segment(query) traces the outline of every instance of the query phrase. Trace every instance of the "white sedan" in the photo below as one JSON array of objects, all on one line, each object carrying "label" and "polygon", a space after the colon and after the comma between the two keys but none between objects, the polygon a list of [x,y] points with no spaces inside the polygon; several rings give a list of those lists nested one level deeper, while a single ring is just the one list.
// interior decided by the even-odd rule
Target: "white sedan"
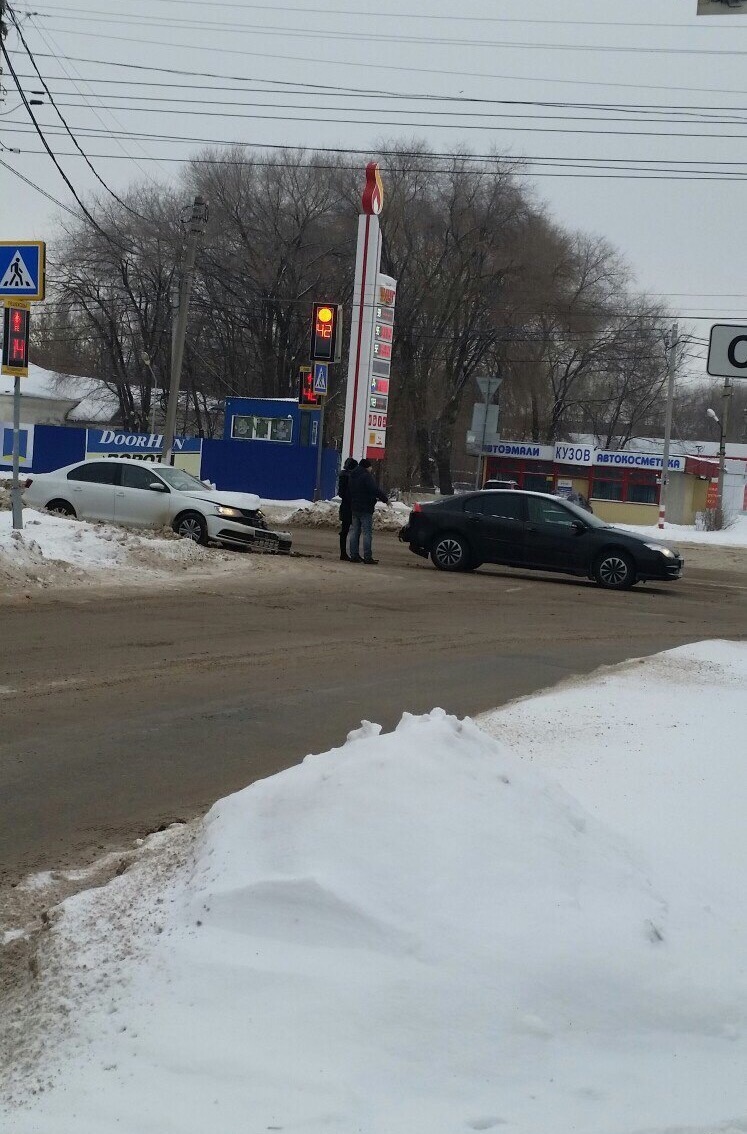
[{"label": "white sedan", "polygon": [[26,482],[22,501],[30,506],[85,520],[107,521],[130,526],[160,528],[169,526],[178,534],[202,544],[210,542],[246,546],[262,551],[290,552],[291,535],[269,530],[260,508],[260,500],[254,494],[215,490],[182,470],[168,465],[123,458],[80,461],[50,473],[32,475]]}]

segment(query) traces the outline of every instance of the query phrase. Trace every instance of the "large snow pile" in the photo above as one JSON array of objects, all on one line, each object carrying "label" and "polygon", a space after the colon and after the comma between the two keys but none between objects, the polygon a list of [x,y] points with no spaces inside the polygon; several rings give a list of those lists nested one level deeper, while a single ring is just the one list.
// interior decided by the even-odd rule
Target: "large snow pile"
[{"label": "large snow pile", "polygon": [[80,575],[104,577],[115,569],[117,579],[178,570],[204,563],[211,554],[191,541],[178,539],[172,533],[136,532],[104,523],[89,523],[23,508],[23,529],[13,531],[11,511],[0,511],[0,582],[22,582],[28,584],[46,585]]},{"label": "large snow pile", "polygon": [[615,525],[643,537],[662,540],[668,543],[685,542],[701,544],[705,546],[736,547],[747,547],[747,514],[735,517],[723,531],[703,531],[693,526],[677,525],[666,523],[663,531],[656,526]]},{"label": "large snow pile", "polygon": [[[282,523],[298,527],[311,527],[334,528],[339,527],[339,500],[313,502],[300,500],[287,502],[270,500],[264,500],[261,507],[268,518],[275,523]],[[374,529],[386,531],[397,531],[406,524],[410,513],[410,506],[400,502],[392,502],[386,505],[377,503],[374,513]]]},{"label": "large snow pile", "polygon": [[[440,1134],[495,1129],[527,1134],[740,1134],[747,1130],[744,1068],[747,1063],[747,929],[741,906],[747,873],[744,825],[732,822],[747,781],[744,754],[746,647],[719,644],[681,650],[513,708],[490,723],[523,752],[439,711],[422,718],[407,717],[390,736],[367,724],[342,747],[218,802],[198,828],[191,860],[180,868],[144,861],[101,889],[68,899],[39,944],[32,971],[0,1010],[10,1084],[0,1107],[0,1128],[19,1134],[232,1134],[270,1130],[375,1134]],[[584,789],[585,807],[562,787],[567,772]],[[707,864],[692,872],[700,846]],[[561,734],[564,716],[575,747]]]}]

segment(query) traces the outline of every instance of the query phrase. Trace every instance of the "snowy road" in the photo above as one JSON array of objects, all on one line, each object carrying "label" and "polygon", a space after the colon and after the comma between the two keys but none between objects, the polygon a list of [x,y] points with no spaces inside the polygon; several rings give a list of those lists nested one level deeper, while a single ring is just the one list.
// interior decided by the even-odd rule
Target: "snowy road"
[{"label": "snowy road", "polygon": [[373,713],[386,727],[394,726],[402,711],[429,711],[436,703],[457,714],[478,713],[596,667],[705,638],[747,638],[747,565],[744,552],[732,551],[712,569],[707,551],[698,551],[680,584],[639,588],[627,594],[607,594],[582,581],[534,576],[492,567],[472,576],[444,577],[382,532],[376,538],[382,566],[370,572],[333,560],[334,533],[299,530],[296,546],[324,558],[248,563],[238,555],[233,583],[225,574],[186,585],[107,593],[92,587],[15,599],[2,605],[3,661],[0,673],[0,858],[6,881],[33,869],[79,863],[171,819],[196,815],[219,796],[295,762],[312,749],[321,751],[341,742],[350,728]]}]

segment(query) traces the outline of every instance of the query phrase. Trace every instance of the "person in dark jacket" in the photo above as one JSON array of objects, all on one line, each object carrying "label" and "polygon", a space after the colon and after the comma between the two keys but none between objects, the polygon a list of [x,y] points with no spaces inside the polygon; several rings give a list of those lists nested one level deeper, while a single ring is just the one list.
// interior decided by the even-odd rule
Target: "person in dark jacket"
[{"label": "person in dark jacket", "polygon": [[[364,457],[350,475],[349,485],[352,514],[352,521],[349,544],[349,561],[375,565],[378,561],[373,558],[372,545],[373,512],[377,501],[388,503],[388,497],[379,489],[371,472],[371,462]],[[363,538],[363,559],[360,554],[360,544],[361,534]]]},{"label": "person in dark jacket", "polygon": [[339,507],[340,531],[340,559],[346,562],[349,558],[347,551],[347,542],[352,520],[352,509],[350,495],[350,475],[358,466],[358,462],[352,458],[347,458],[339,475],[337,492],[341,502]]}]

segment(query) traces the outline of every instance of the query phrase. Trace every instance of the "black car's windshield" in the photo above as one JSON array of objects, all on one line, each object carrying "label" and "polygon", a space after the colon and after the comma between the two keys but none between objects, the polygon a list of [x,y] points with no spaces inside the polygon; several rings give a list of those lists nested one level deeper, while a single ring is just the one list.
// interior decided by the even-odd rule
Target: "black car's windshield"
[{"label": "black car's windshield", "polygon": [[196,478],[180,469],[172,467],[168,468],[158,467],[158,473],[168,485],[177,491],[192,492],[196,491],[207,492],[212,490]]}]

